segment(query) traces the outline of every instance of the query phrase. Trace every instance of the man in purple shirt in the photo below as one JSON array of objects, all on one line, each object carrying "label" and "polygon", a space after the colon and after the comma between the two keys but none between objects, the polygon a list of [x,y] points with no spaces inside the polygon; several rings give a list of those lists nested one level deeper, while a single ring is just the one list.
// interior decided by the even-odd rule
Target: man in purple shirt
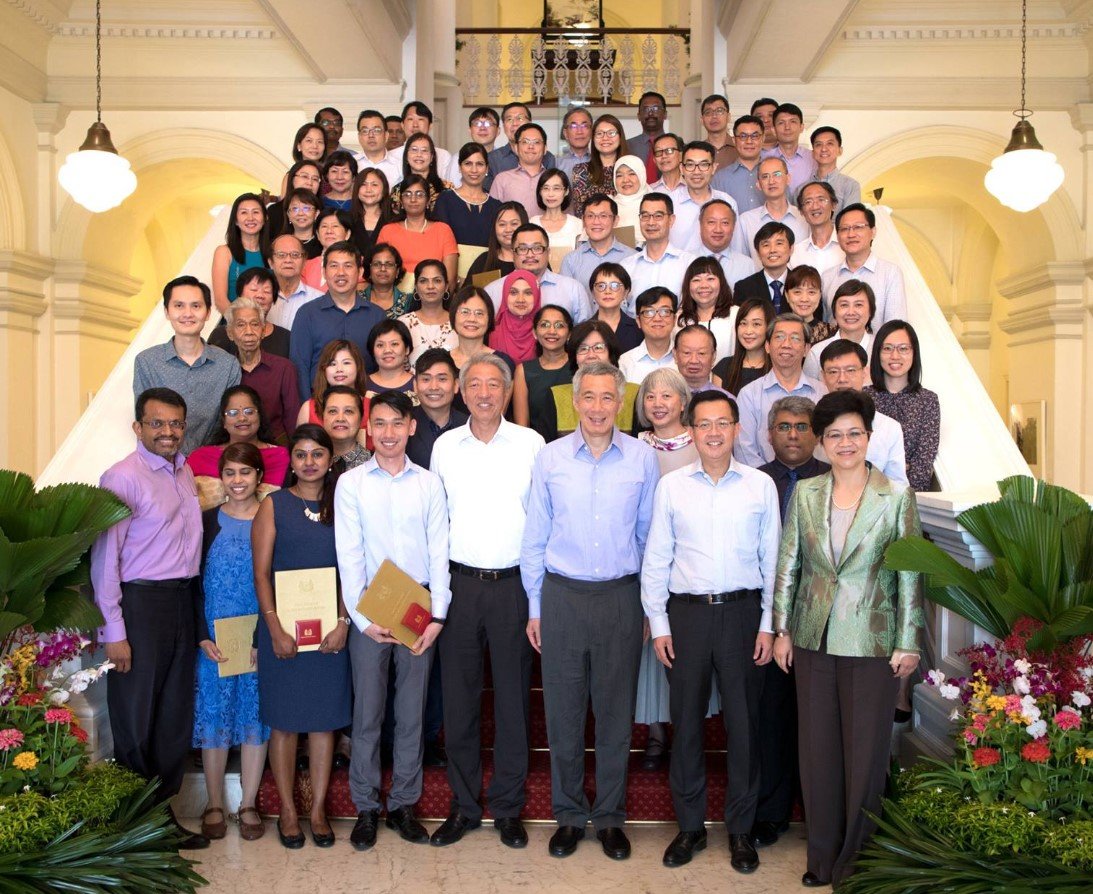
[{"label": "man in purple shirt", "polygon": [[[166,802],[179,791],[191,743],[194,705],[194,666],[197,643],[207,632],[198,633],[198,596],[202,524],[194,477],[179,448],[186,425],[186,403],[178,393],[166,388],[150,388],[138,395],[133,429],[138,439],[137,449],[105,472],[99,484],[115,493],[131,510],[132,515],[100,535],[91,550],[91,576],[96,602],[105,618],[99,637],[115,670],[107,678],[107,701],[116,762],[143,776],[162,780],[156,796]],[[208,839],[180,827],[180,849],[207,848]]]},{"label": "man in purple shirt", "polygon": [[546,132],[540,125],[528,122],[520,126],[515,135],[515,148],[518,164],[513,168],[496,173],[489,192],[490,196],[502,202],[518,201],[526,208],[529,218],[541,213],[537,198],[537,187],[540,175],[544,172],[544,159],[546,152]]},{"label": "man in purple shirt", "polygon": [[[551,757],[551,805],[558,827],[548,846],[552,856],[565,857],[574,852],[590,819],[607,857],[620,860],[630,856],[630,844],[625,834],[627,765],[642,643],[643,618],[638,577],[652,515],[653,497],[660,471],[653,449],[616,429],[615,423],[625,395],[626,380],[616,367],[597,361],[576,371],[573,382],[573,401],[580,421],[577,431],[546,446],[535,459],[520,558],[521,574],[529,604],[528,639],[542,655],[544,704]],[[591,806],[584,791],[585,755],[584,724],[590,697],[596,724],[596,802]]]}]

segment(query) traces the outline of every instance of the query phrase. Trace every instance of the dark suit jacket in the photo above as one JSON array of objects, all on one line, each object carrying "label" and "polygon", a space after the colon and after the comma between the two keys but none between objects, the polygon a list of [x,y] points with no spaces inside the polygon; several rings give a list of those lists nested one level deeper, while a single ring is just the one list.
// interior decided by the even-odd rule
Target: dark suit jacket
[{"label": "dark suit jacket", "polygon": [[[733,287],[733,303],[738,305],[748,298],[757,298],[772,301],[772,295],[766,280],[765,272],[761,270],[737,282]],[[783,299],[783,311],[788,310],[788,303]]]}]

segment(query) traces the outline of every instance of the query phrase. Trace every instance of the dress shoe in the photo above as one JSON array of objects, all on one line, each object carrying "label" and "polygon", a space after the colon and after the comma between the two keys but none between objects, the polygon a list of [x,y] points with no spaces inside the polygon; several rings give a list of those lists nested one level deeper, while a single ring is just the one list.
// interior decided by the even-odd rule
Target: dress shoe
[{"label": "dress shoe", "polygon": [[387,828],[398,831],[402,839],[409,842],[423,844],[429,841],[429,835],[426,828],[415,818],[412,806],[407,806],[388,810],[385,822]]},{"label": "dress shoe", "polygon": [[752,844],[757,848],[770,846],[776,843],[779,838],[779,832],[778,827],[775,823],[768,821],[758,821],[753,824],[750,835],[751,835]]},{"label": "dress shoe", "polygon": [[293,835],[288,835],[284,833],[281,826],[280,819],[277,819],[277,826],[278,835],[282,846],[288,849],[299,849],[303,847],[305,843],[305,837],[301,830]]},{"label": "dress shoe", "polygon": [[463,815],[457,811],[453,811],[435,832],[431,835],[430,844],[441,847],[450,845],[459,842],[466,832],[479,828],[481,824],[481,819],[473,820]]},{"label": "dress shoe", "polygon": [[584,838],[585,830],[580,827],[563,825],[558,828],[549,841],[548,850],[551,856],[562,858],[570,856],[576,849],[579,842]]},{"label": "dress shoe", "polygon": [[423,758],[423,766],[428,767],[445,768],[447,765],[446,753],[442,745],[435,741],[425,742]]},{"label": "dress shoe", "polygon": [[707,834],[706,830],[678,833],[664,853],[663,864],[671,868],[687,865],[692,859],[694,853],[705,849],[707,845]]},{"label": "dress shoe", "polygon": [[168,807],[168,814],[171,824],[175,827],[177,835],[177,849],[182,850],[198,850],[208,848],[210,844],[210,840],[205,835],[193,832],[183,827],[175,815],[172,809]]},{"label": "dress shoe", "polygon": [[301,753],[296,757],[296,770],[299,772],[304,772],[308,771],[310,766],[309,757],[307,754]]},{"label": "dress shoe", "polygon": [[499,831],[501,842],[508,847],[516,849],[524,848],[528,843],[528,836],[522,823],[516,816],[494,819],[494,826]]},{"label": "dress shoe", "polygon": [[379,812],[375,810],[359,811],[355,825],[350,836],[350,842],[357,851],[364,851],[373,847],[376,843]]},{"label": "dress shoe", "polygon": [[820,879],[815,873],[809,871],[804,874],[801,881],[803,886],[808,887],[825,887],[831,885],[830,881]]},{"label": "dress shoe", "polygon": [[327,830],[324,832],[318,832],[313,822],[311,832],[313,842],[317,847],[324,848],[328,848],[333,846],[336,840],[334,832],[327,822]]},{"label": "dress shoe", "polygon": [[641,764],[642,769],[648,771],[657,771],[666,765],[669,754],[669,747],[665,741],[651,738],[646,745]]},{"label": "dress shoe", "polygon": [[631,856],[631,845],[623,830],[618,827],[610,827],[597,831],[597,837],[601,843],[604,854],[613,860],[625,860]]},{"label": "dress shoe", "polygon": [[737,871],[745,874],[753,872],[759,865],[759,858],[748,834],[730,834],[729,839],[731,856],[730,865]]},{"label": "dress shoe", "polygon": [[221,808],[209,807],[203,812],[201,820],[201,835],[210,840],[219,840],[225,837],[227,828],[225,811]]}]

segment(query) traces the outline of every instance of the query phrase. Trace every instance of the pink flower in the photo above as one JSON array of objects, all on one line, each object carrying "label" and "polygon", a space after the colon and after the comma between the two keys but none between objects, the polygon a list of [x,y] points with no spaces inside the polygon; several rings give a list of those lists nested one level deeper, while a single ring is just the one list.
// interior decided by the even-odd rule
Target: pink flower
[{"label": "pink flower", "polygon": [[13,728],[0,730],[0,751],[8,751],[14,748],[21,746],[24,740],[24,735],[20,730]]},{"label": "pink flower", "polygon": [[1008,695],[1006,699],[1005,711],[1007,714],[1012,713],[1022,713],[1022,700],[1020,696],[1016,695]]},{"label": "pink flower", "polygon": [[980,732],[985,730],[990,720],[990,716],[986,714],[976,714],[973,721],[972,725],[974,729]]},{"label": "pink flower", "polygon": [[1054,721],[1057,727],[1064,730],[1079,729],[1082,722],[1080,715],[1068,709],[1063,709],[1056,713],[1054,717]]},{"label": "pink flower", "polygon": [[963,737],[968,744],[973,745],[977,744],[978,738],[976,732],[972,729],[965,729],[963,732]]},{"label": "pink flower", "polygon": [[75,718],[71,711],[65,708],[51,708],[46,710],[45,715],[45,722],[48,724],[68,724]]}]

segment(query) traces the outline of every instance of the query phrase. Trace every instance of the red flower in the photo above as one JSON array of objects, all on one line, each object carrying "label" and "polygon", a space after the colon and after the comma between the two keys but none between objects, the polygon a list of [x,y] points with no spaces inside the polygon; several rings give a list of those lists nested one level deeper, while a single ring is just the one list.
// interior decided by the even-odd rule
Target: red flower
[{"label": "red flower", "polygon": [[1082,721],[1080,715],[1073,711],[1067,709],[1063,709],[1056,713],[1054,717],[1054,722],[1058,728],[1065,730],[1077,729],[1081,727]]},{"label": "red flower", "polygon": [[37,691],[31,691],[20,695],[16,701],[17,706],[33,706],[41,703],[43,698],[42,694]]},{"label": "red flower", "polygon": [[1051,750],[1045,738],[1041,738],[1028,743],[1021,748],[1021,755],[1024,760],[1034,763],[1040,763],[1045,762],[1051,758]]},{"label": "red flower", "polygon": [[84,729],[73,723],[69,729],[69,733],[81,743],[86,743],[88,740],[88,734]]},{"label": "red flower", "polygon": [[987,747],[980,747],[973,751],[972,758],[974,765],[978,768],[990,766],[1001,762],[1001,754],[998,749]]}]

